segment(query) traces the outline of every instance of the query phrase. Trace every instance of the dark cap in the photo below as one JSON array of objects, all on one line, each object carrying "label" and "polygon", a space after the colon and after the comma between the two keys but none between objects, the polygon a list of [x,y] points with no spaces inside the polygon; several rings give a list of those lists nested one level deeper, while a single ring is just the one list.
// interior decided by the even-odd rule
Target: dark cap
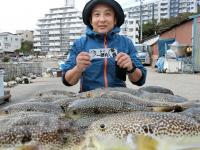
[{"label": "dark cap", "polygon": [[117,24],[115,24],[119,27],[124,23],[124,19],[125,17],[124,12],[122,8],[119,3],[114,0],[89,0],[91,1],[87,2],[83,10],[82,15],[83,20],[84,24],[89,26],[92,27],[90,23],[90,19],[92,10],[95,6],[95,5],[100,4],[106,4],[113,8],[117,20]]}]

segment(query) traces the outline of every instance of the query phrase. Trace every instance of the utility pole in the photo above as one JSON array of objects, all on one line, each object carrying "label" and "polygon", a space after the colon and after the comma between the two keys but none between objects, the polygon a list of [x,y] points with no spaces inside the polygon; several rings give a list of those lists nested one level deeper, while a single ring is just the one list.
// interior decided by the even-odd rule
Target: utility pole
[{"label": "utility pole", "polygon": [[154,8],[155,10],[154,5],[154,1],[152,4],[152,21],[154,33],[156,36],[156,26],[155,28],[156,24],[156,21],[154,15],[154,10],[155,12]]},{"label": "utility pole", "polygon": [[142,41],[142,37],[143,39],[142,34],[143,30],[142,29],[143,20],[142,19],[142,0],[140,0],[140,44]]}]

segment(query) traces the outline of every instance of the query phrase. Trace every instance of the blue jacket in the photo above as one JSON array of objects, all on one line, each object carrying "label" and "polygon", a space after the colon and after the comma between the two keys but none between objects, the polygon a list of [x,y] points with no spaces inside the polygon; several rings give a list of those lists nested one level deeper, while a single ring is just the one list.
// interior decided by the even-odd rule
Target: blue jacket
[{"label": "blue jacket", "polygon": [[[120,30],[120,28],[116,27],[110,32],[105,36],[104,34],[99,34],[95,32],[93,32],[91,28],[88,27],[86,32],[86,36],[83,36],[75,41],[70,51],[70,55],[69,58],[62,67],[63,77],[62,75],[62,80],[65,85],[70,86],[70,85],[64,78],[65,73],[76,65],[76,58],[78,54],[82,51],[89,52],[90,49],[108,48],[112,48],[116,49],[118,53],[123,52],[129,54],[136,67],[140,69],[142,72],[142,76],[140,80],[136,82],[131,82],[134,84],[140,86],[144,84],[146,79],[146,70],[143,66],[140,61],[136,56],[136,51],[134,46],[131,40],[125,36],[121,35],[118,34]],[[124,81],[120,79],[116,76],[116,71],[115,58],[111,57],[113,58],[96,59],[92,59],[91,61],[91,65],[82,73],[82,76],[80,80],[80,92],[92,90],[96,88],[105,87],[126,87],[125,81]]]}]

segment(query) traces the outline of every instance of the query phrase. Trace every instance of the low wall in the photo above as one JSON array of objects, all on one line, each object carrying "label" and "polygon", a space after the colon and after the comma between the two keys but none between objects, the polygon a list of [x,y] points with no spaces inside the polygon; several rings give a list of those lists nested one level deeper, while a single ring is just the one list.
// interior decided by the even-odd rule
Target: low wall
[{"label": "low wall", "polygon": [[2,67],[5,72],[4,77],[4,81],[9,81],[15,79],[15,77],[27,76],[30,73],[34,73],[32,74],[40,75],[41,77],[43,70],[44,72],[42,65],[42,63],[40,62],[23,62],[14,64],[10,63],[0,63],[0,67],[1,69]]}]

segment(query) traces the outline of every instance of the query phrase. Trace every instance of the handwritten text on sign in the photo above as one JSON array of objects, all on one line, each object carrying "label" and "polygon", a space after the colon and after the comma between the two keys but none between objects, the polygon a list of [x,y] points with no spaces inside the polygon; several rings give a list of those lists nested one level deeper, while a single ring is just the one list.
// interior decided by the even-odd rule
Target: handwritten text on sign
[{"label": "handwritten text on sign", "polygon": [[89,53],[91,57],[91,59],[104,58],[109,58],[114,57],[112,58],[116,57],[117,53],[117,50],[113,48],[104,48],[100,49],[91,49],[90,48]]}]

